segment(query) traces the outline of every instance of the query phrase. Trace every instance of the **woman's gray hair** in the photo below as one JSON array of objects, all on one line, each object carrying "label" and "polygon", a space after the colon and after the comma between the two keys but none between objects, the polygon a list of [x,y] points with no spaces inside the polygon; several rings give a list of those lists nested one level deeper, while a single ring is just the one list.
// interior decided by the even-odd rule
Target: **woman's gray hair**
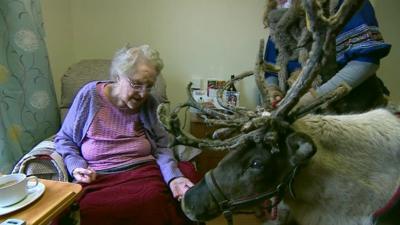
[{"label": "woman's gray hair", "polygon": [[117,51],[111,63],[110,74],[110,79],[114,81],[118,79],[118,76],[126,76],[135,72],[138,63],[150,63],[155,69],[158,75],[160,73],[163,67],[163,62],[159,55],[159,53],[157,50],[153,49],[148,45],[143,45],[136,47],[131,47],[128,45]]}]

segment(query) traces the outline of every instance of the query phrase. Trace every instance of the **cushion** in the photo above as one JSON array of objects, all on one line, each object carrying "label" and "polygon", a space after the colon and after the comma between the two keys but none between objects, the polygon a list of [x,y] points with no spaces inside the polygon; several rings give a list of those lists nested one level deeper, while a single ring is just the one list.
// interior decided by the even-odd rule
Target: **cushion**
[{"label": "cushion", "polygon": [[21,158],[17,163],[13,169],[12,173],[23,173],[29,176],[31,175],[36,176],[39,178],[46,179],[62,181],[68,181],[68,174],[65,168],[62,158],[55,150],[54,139],[54,135],[36,145],[32,150]]}]

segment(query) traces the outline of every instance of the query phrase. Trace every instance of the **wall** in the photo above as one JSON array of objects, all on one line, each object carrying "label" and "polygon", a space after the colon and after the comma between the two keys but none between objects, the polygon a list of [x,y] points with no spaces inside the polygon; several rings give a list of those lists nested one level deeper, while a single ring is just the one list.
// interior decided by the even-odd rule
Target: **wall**
[{"label": "wall", "polygon": [[[265,31],[261,23],[264,0],[253,0],[249,1],[237,0],[115,0],[42,0],[43,13],[51,65],[56,84],[57,94],[59,99],[59,78],[69,65],[82,59],[91,58],[111,58],[115,50],[128,42],[133,45],[147,43],[158,49],[165,62],[164,74],[167,81],[167,91],[173,105],[182,102],[186,99],[184,90],[187,83],[194,77],[227,79],[230,75],[253,69],[259,40],[265,37]],[[399,17],[399,1],[393,0],[373,1],[385,40],[394,45],[391,54],[383,60],[379,73],[392,92],[392,98],[400,103],[400,94],[398,90],[399,78],[396,74],[396,61],[399,57],[399,30],[394,23]],[[254,107],[256,103],[255,96],[256,91],[253,79],[249,79],[238,86],[242,92],[241,101],[245,106]]]},{"label": "wall", "polygon": [[400,104],[400,79],[399,70],[396,63],[399,63],[400,55],[400,29],[398,23],[400,16],[400,1],[396,0],[375,0],[374,5],[378,20],[379,20],[380,30],[382,33],[385,40],[392,45],[391,51],[388,56],[381,61],[381,66],[378,72],[378,74],[383,80],[385,84],[391,92],[391,99],[396,103]]},{"label": "wall", "polygon": [[58,102],[60,98],[60,79],[63,72],[74,62],[73,45],[73,41],[72,37],[73,31],[71,13],[71,4],[70,0],[41,0],[43,18],[46,35],[46,42],[48,50],[50,64],[56,91]]},{"label": "wall", "polygon": [[[56,48],[53,43],[61,37],[57,32],[64,26],[73,27],[71,34],[73,56],[69,63],[88,58],[111,58],[116,49],[121,47],[128,42],[133,45],[147,43],[159,50],[165,64],[164,74],[167,81],[167,92],[173,104],[179,103],[185,100],[185,87],[192,77],[229,79],[230,75],[253,69],[259,40],[265,36],[265,31],[261,22],[264,0],[245,1],[241,0],[205,0],[201,1],[189,0],[77,0],[55,0],[42,0],[45,17],[45,27],[48,31],[49,49]],[[246,106],[255,107],[255,92],[253,79],[238,85],[242,92],[241,99]],[[70,2],[71,24],[60,24],[60,28],[56,28],[48,24],[59,20],[57,12],[48,12],[64,8],[65,2]],[[51,54],[52,62],[61,61],[60,54]],[[55,71],[55,77],[61,75],[60,71]],[[59,3],[58,9],[51,7]],[[56,67],[65,67],[65,65],[59,65]]]}]

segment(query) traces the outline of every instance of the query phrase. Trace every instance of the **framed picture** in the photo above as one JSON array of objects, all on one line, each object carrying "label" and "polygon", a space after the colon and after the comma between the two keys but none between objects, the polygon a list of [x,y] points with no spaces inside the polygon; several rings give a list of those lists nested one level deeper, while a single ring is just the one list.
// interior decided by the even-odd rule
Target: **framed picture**
[{"label": "framed picture", "polygon": [[238,107],[239,105],[239,100],[240,92],[234,91],[224,91],[224,100],[227,105],[234,107]]},{"label": "framed picture", "polygon": [[208,79],[207,82],[207,95],[212,98],[216,97],[218,89],[222,89],[224,87],[225,83],[225,81],[223,80],[212,79]]}]

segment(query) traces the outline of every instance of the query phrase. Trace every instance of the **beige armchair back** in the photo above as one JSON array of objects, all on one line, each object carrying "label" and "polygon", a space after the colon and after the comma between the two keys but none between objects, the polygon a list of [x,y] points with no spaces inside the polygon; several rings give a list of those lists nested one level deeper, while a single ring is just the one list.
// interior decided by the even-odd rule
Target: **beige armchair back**
[{"label": "beige armchair back", "polygon": [[87,83],[94,80],[109,80],[109,69],[111,61],[106,59],[90,59],[88,60],[83,60],[70,66],[64,74],[61,79],[61,91],[60,110],[61,118],[64,118],[74,98],[74,97],[82,86]]}]

